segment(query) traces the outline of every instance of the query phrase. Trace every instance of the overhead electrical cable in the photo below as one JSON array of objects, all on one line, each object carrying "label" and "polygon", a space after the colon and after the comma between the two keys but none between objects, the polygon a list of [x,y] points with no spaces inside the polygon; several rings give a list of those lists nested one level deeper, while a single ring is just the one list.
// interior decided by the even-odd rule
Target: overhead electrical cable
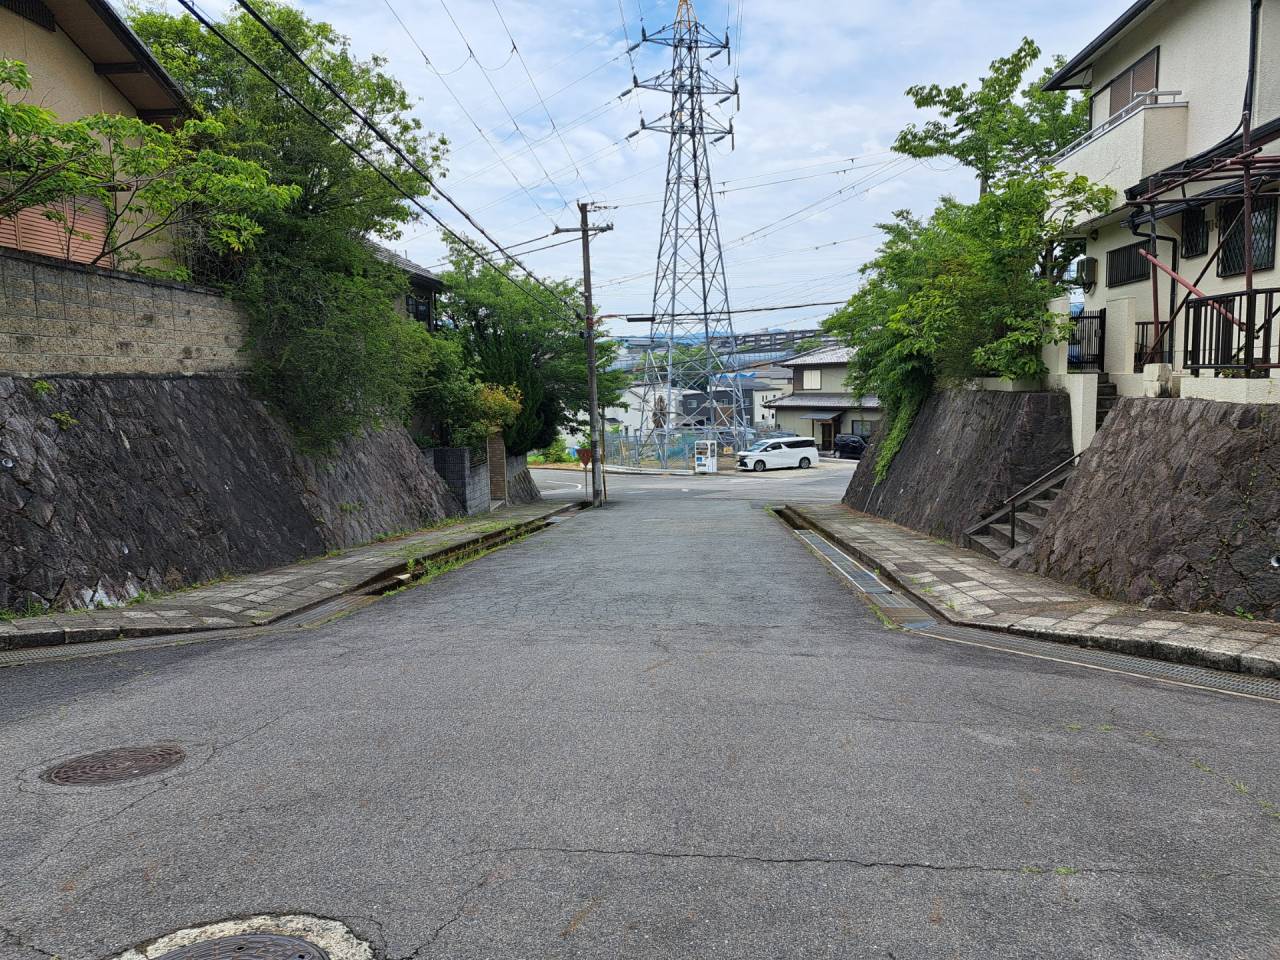
[{"label": "overhead electrical cable", "polygon": [[[513,127],[530,149],[531,154],[547,182],[556,192],[562,203],[562,209],[568,208],[570,204],[556,181],[552,179],[543,162],[530,142],[529,138],[497,89],[489,72],[482,68],[481,71],[489,88],[498,100]],[[455,30],[469,50],[471,45],[460,25],[445,0],[438,0]]]},{"label": "overhead electrical cable", "polygon": [[[392,4],[390,0],[383,0],[385,5],[400,25],[406,36],[417,49],[424,62],[435,74],[456,105],[476,131],[479,136],[490,148],[515,183],[540,213],[554,226],[555,221],[551,214],[547,213],[532,192],[524,183],[461,100],[443,74],[437,70],[424,49],[417,41]],[[470,56],[470,46],[468,50]]]},{"label": "overhead electrical cable", "polygon": [[254,19],[262,25],[276,41],[401,160],[408,167],[421,178],[509,261],[552,297],[552,301],[545,300],[540,294],[509,275],[470,240],[454,230],[341,132],[328,122],[288,87],[237,44],[196,6],[193,0],[179,0],[180,4],[203,26],[246,61],[251,67],[397,192],[484,261],[504,273],[505,278],[532,298],[554,309],[565,309],[568,316],[576,316],[576,307],[531,271],[499,243],[425,171],[360,110],[352,105],[330,82],[311,67],[284,37],[259,15],[246,0],[237,0]]},{"label": "overhead electrical cable", "polygon": [[587,191],[589,198],[593,199],[590,188],[583,177],[582,173],[569,147],[550,112],[546,102],[541,93],[526,60],[521,52],[496,0],[491,0],[494,9],[511,42],[513,51],[520,62],[529,81],[530,85],[542,106],[544,113],[568,160],[573,167],[578,180]]}]

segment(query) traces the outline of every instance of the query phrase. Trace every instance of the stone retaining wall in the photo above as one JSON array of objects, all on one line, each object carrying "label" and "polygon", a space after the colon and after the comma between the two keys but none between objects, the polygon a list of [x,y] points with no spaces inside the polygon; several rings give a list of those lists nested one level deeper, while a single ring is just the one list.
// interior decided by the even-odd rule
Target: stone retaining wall
[{"label": "stone retaining wall", "polygon": [[874,463],[888,420],[882,422],[851,481],[843,500],[854,508],[954,542],[962,542],[964,530],[992,511],[1006,497],[1073,455],[1070,408],[1065,394],[1045,392],[1014,393],[973,390],[944,390],[932,395],[919,413],[884,482],[875,484]]},{"label": "stone retaining wall", "polygon": [[45,381],[0,376],[0,610],[51,604],[67,607],[124,601],[142,591],[168,590],[224,575],[258,570],[370,540],[380,534],[410,530],[460,511],[458,504],[403,429],[395,428],[344,442],[328,457],[299,455],[287,431],[236,377],[48,377]]},{"label": "stone retaining wall", "polygon": [[1083,587],[1101,596],[1135,603],[1155,597],[1155,605],[1280,619],[1280,407],[1184,399],[1121,398],[1082,457],[1076,473],[1051,510],[1045,527],[1018,566]]},{"label": "stone retaining wall", "polygon": [[150,374],[224,372],[243,368],[244,317],[237,306],[213,290],[190,285],[153,280],[137,275],[74,264],[33,254],[6,250],[0,253],[0,373],[18,375],[139,373]]},{"label": "stone retaining wall", "polygon": [[507,502],[514,504],[527,504],[541,501],[542,497],[528,467],[526,454],[505,457],[506,469],[505,485]]}]

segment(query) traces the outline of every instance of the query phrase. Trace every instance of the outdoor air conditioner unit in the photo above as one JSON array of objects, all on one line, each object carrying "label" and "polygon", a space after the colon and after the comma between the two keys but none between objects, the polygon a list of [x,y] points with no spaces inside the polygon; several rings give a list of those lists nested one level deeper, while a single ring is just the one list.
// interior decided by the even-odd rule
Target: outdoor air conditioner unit
[{"label": "outdoor air conditioner unit", "polygon": [[1098,260],[1094,257],[1083,257],[1076,263],[1076,280],[1082,287],[1091,288],[1096,285]]}]

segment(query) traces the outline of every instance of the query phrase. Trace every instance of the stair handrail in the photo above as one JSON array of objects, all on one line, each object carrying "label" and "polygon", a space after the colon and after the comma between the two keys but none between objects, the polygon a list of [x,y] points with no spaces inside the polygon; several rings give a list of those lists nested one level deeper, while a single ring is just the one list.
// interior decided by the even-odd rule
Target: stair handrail
[{"label": "stair handrail", "polygon": [[1037,487],[1052,480],[1076,463],[1083,454],[1083,450],[1054,467],[1001,502],[993,512],[969,528],[964,531],[967,536],[971,536],[979,530],[995,522],[1007,510],[1016,510],[1016,504],[1023,495]]}]

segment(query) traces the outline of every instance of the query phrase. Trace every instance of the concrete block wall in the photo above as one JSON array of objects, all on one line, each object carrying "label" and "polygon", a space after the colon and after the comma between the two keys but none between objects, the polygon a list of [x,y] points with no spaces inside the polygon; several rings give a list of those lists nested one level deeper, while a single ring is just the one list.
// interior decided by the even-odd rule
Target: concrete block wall
[{"label": "concrete block wall", "polygon": [[472,464],[472,453],[469,448],[441,447],[431,449],[435,469],[461,504],[468,515],[486,512],[490,509],[490,481],[487,463]]},{"label": "concrete block wall", "polygon": [[23,252],[0,250],[0,374],[35,376],[62,374],[188,374],[238,371],[248,365],[241,351],[245,335],[245,318],[237,306],[211,289],[74,264]]}]

